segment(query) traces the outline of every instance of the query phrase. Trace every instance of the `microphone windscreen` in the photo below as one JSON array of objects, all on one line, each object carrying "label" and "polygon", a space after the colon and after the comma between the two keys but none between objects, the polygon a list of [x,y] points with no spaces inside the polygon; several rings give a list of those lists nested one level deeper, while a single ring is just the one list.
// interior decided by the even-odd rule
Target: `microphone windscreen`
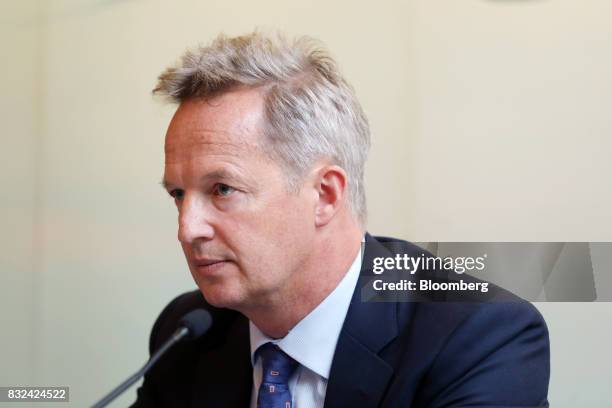
[{"label": "microphone windscreen", "polygon": [[203,309],[196,309],[183,316],[179,322],[179,326],[186,327],[189,331],[188,339],[194,340],[198,338],[208,331],[212,324],[212,318],[209,312]]}]

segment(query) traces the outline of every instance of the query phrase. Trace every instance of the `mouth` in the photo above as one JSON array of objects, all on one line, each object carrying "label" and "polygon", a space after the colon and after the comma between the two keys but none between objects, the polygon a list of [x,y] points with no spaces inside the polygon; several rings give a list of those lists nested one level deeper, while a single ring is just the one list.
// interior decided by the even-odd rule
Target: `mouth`
[{"label": "mouth", "polygon": [[221,269],[231,261],[220,259],[203,259],[201,260],[194,260],[193,265],[197,272],[201,275],[208,276],[216,274]]},{"label": "mouth", "polygon": [[194,265],[198,267],[203,266],[208,266],[213,265],[217,263],[223,262],[227,262],[225,260],[221,259],[195,259],[193,263],[194,263]]}]

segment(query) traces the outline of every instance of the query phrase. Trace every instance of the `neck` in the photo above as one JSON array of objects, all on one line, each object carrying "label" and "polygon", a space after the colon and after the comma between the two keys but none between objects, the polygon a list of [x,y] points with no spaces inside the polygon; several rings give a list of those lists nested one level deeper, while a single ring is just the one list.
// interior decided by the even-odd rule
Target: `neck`
[{"label": "neck", "polygon": [[357,224],[352,224],[324,231],[320,231],[311,255],[300,267],[286,288],[275,293],[264,303],[240,312],[246,316],[265,334],[273,338],[282,338],[299,322],[313,310],[336,288],[347,272],[360,250],[363,232]]}]

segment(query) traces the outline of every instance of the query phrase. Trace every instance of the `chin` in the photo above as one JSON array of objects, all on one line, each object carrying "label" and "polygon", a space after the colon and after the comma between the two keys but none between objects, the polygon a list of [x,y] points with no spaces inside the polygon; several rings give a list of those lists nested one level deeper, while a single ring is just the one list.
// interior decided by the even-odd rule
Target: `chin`
[{"label": "chin", "polygon": [[236,310],[240,309],[240,305],[242,304],[241,298],[236,291],[233,291],[228,288],[224,288],[220,287],[216,288],[208,285],[198,285],[201,292],[207,303],[217,308],[224,308]]}]

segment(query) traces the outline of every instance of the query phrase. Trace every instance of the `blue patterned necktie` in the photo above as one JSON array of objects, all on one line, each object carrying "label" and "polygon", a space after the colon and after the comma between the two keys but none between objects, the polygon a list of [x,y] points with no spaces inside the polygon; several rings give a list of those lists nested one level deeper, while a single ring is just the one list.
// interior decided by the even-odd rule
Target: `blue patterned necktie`
[{"label": "blue patterned necktie", "polygon": [[259,388],[257,403],[257,408],[292,408],[292,397],[289,388],[289,380],[299,363],[282,351],[278,346],[271,343],[266,343],[258,348],[257,353],[262,360],[262,382]]}]

